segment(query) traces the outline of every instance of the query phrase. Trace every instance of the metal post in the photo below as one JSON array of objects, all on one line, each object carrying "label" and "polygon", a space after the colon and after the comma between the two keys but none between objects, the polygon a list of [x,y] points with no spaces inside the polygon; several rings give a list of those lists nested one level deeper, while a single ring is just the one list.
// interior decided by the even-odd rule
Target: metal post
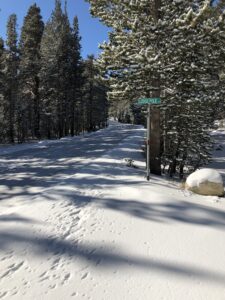
[{"label": "metal post", "polygon": [[152,105],[148,104],[147,121],[147,134],[146,138],[147,150],[147,179],[149,182],[150,178],[150,135],[151,127],[150,129],[151,125],[151,106]]}]

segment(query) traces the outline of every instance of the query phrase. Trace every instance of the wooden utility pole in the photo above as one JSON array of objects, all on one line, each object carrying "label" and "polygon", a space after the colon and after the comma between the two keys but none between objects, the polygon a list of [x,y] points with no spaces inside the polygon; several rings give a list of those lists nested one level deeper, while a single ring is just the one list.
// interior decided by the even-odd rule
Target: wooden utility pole
[{"label": "wooden utility pole", "polygon": [[[161,175],[161,161],[160,157],[161,153],[161,139],[160,118],[160,109],[156,106],[158,105],[153,105],[151,111],[151,128],[150,149],[151,149],[150,154],[150,167],[151,173],[157,175]],[[160,75],[156,74],[155,78],[153,78],[152,82],[155,89],[152,93],[152,97],[160,98]],[[155,23],[157,23],[160,17],[160,14],[161,0],[154,0],[154,13]],[[156,48],[158,47],[157,42],[156,40]]]}]

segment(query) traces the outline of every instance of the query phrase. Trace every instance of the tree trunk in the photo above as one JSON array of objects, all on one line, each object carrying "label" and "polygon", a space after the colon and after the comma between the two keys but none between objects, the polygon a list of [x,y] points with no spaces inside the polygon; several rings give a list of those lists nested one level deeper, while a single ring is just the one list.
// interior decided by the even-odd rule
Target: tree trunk
[{"label": "tree trunk", "polygon": [[[150,153],[150,169],[151,173],[157,175],[161,175],[161,139],[160,118],[160,109],[155,105],[153,105],[151,111],[151,126]],[[153,80],[153,86],[155,87],[155,91],[152,92],[152,96],[155,97],[160,98],[160,79],[159,75],[156,74],[156,76]],[[155,7],[154,12],[155,22],[157,23],[160,16],[159,14],[159,10],[161,5],[161,0],[155,0]]]},{"label": "tree trunk", "polygon": [[151,110],[151,129],[150,148],[150,169],[151,173],[157,175],[161,175],[161,149],[161,141],[160,122],[160,110],[156,107],[153,106]]},{"label": "tree trunk", "polygon": [[10,143],[14,143],[14,121],[15,107],[14,102],[15,104],[15,92],[14,94],[11,90],[10,93],[10,97],[9,114],[9,139]]},{"label": "tree trunk", "polygon": [[37,139],[40,139],[40,103],[39,86],[39,77],[37,76],[35,76],[35,85],[34,92],[35,96],[34,103],[34,121],[33,119],[34,125],[34,134]]}]

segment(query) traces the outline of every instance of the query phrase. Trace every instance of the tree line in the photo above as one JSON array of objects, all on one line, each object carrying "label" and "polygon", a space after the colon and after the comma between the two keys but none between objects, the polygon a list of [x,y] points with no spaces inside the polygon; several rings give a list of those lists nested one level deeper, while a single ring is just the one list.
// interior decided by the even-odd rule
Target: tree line
[{"label": "tree line", "polygon": [[81,38],[79,32],[78,18],[75,16],[71,25],[68,17],[66,3],[64,11],[60,0],[56,0],[54,9],[48,21],[44,24],[39,7],[35,4],[30,7],[25,17],[20,36],[18,38],[17,27],[17,16],[14,14],[9,17],[7,25],[7,40],[0,39],[0,143],[22,143],[30,139],[53,138],[59,138],[69,135],[77,135],[84,131],[92,131],[107,126],[108,107],[106,94],[107,88],[104,82],[99,78],[94,56],[90,55],[85,61],[81,56]]},{"label": "tree line", "polygon": [[99,18],[103,23],[111,28],[109,40],[101,45],[103,51],[98,60],[98,65],[103,77],[107,79],[109,86],[110,113],[122,120],[130,119],[134,122],[146,120],[146,107],[138,107],[134,105],[138,98],[160,97],[163,103],[159,106],[152,106],[151,113],[151,123],[152,135],[150,141],[152,172],[160,175],[162,169],[172,176],[177,173],[182,177],[185,170],[193,170],[207,163],[210,159],[212,148],[212,143],[209,132],[214,120],[224,115],[225,51],[224,47],[225,27],[224,0],[215,1],[205,0],[185,1],[175,0],[171,1],[163,0],[144,0],[116,1],[87,0],[91,5],[91,11],[92,15]]}]

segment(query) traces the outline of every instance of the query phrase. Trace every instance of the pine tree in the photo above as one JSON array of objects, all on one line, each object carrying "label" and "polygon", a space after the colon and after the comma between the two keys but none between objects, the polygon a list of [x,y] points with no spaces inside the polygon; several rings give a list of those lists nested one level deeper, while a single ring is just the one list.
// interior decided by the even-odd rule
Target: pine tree
[{"label": "pine tree", "polygon": [[20,111],[22,115],[23,125],[23,136],[40,138],[40,107],[39,86],[40,56],[40,45],[43,32],[44,26],[40,12],[40,8],[34,3],[29,9],[24,21],[21,33],[19,49],[20,51],[20,63],[19,67],[20,71],[19,81],[20,85]]},{"label": "pine tree", "polygon": [[[63,13],[60,0],[55,0],[55,8],[45,27],[42,20],[39,7],[35,4],[30,7],[24,20],[18,49],[17,44],[16,19],[15,15],[10,16],[8,24],[8,38],[6,44],[7,48],[5,50],[3,40],[0,39],[0,123],[1,142],[14,142],[15,133],[19,142],[23,142],[27,139],[31,138],[52,137],[61,137],[69,134],[73,135],[78,134],[83,130],[82,125],[84,118],[83,86],[84,80],[83,72],[84,68],[84,64],[81,58],[81,50],[78,19],[75,17],[71,29],[67,11],[67,3],[65,0],[65,9]],[[104,101],[105,92],[98,92],[99,101]],[[99,112],[99,119],[102,113]],[[93,129],[97,126],[92,125]]]},{"label": "pine tree", "polygon": [[17,18],[15,14],[13,14],[8,18],[7,29],[7,39],[6,43],[7,47],[5,54],[5,82],[4,105],[4,125],[6,129],[6,140],[10,142],[10,143],[14,143],[15,137],[15,107],[17,99],[17,83],[18,61],[17,36],[17,32],[16,30],[17,24]]},{"label": "pine tree", "polygon": [[95,65],[95,60],[93,55],[90,55],[84,62],[84,75],[83,73],[84,78],[83,93],[84,108],[85,124],[84,126],[86,131],[94,131],[98,129],[106,126],[108,111],[108,106],[106,94],[107,90],[105,83],[99,77],[98,70]]},{"label": "pine tree", "polygon": [[79,25],[78,18],[74,16],[73,25],[71,30],[70,43],[70,76],[69,85],[70,87],[69,92],[69,96],[71,100],[69,110],[69,121],[70,133],[72,136],[76,133],[77,135],[81,131],[80,124],[82,122],[80,112],[82,109],[82,99],[81,101],[82,96],[81,89],[83,80],[82,75],[81,51],[81,43],[80,45],[81,38],[79,32]]},{"label": "pine tree", "polygon": [[4,142],[4,134],[5,136],[4,129],[5,129],[4,122],[4,100],[5,94],[5,72],[4,74],[5,68],[5,53],[4,42],[2,38],[0,38],[0,142]]},{"label": "pine tree", "polygon": [[49,137],[54,136],[61,137],[65,134],[66,128],[66,124],[68,100],[67,93],[68,83],[69,57],[69,48],[70,28],[67,16],[62,12],[61,1],[57,0],[55,2],[55,8],[50,19],[46,24],[41,44],[41,51],[40,90],[42,101],[42,129],[45,135]]},{"label": "pine tree", "polygon": [[88,132],[90,132],[94,130],[93,110],[94,108],[94,68],[93,64],[94,60],[94,56],[92,55],[93,56],[88,56],[87,60],[85,61],[84,74],[85,81],[84,88],[85,86],[84,94],[85,108],[86,122],[86,126],[85,126]]},{"label": "pine tree", "polygon": [[[222,96],[221,81],[218,76],[224,59],[221,49],[217,49],[220,38],[218,32],[224,32],[224,21],[214,18],[212,10],[208,1],[203,3],[195,12],[192,8],[176,20],[176,24],[172,26],[171,30],[163,37],[167,46],[173,55],[164,56],[167,60],[165,65],[170,65],[165,69],[164,80],[169,88],[166,92],[166,104],[164,108],[164,131],[165,147],[163,157],[169,165],[169,172],[172,176],[178,168],[181,178],[185,165],[195,169],[208,162],[210,155],[210,148],[211,144],[208,129],[213,120],[211,116],[217,104],[218,99]],[[169,8],[164,6],[165,11]],[[176,35],[172,34],[176,30]]]},{"label": "pine tree", "polygon": [[[222,43],[224,32],[224,16],[222,8],[212,8],[211,1],[195,1],[195,6],[193,1],[151,1],[147,0],[139,1],[134,0],[123,2],[113,1],[98,1],[90,0],[93,15],[98,17],[107,25],[114,29],[109,36],[110,41],[102,45],[103,52],[99,61],[99,65],[104,75],[108,75],[110,87],[109,99],[115,103],[118,98],[118,107],[129,98],[131,104],[141,97],[158,96],[159,90],[162,101],[161,113],[162,117],[161,123],[162,133],[160,142],[163,147],[161,155],[164,163],[169,166],[169,171],[172,176],[178,168],[182,175],[184,166],[195,168],[208,161],[210,146],[207,130],[212,120],[212,111],[223,96],[221,89],[223,83],[224,65],[224,47]],[[154,119],[155,113],[153,108],[152,116]],[[225,1],[220,1],[221,6]]]}]

